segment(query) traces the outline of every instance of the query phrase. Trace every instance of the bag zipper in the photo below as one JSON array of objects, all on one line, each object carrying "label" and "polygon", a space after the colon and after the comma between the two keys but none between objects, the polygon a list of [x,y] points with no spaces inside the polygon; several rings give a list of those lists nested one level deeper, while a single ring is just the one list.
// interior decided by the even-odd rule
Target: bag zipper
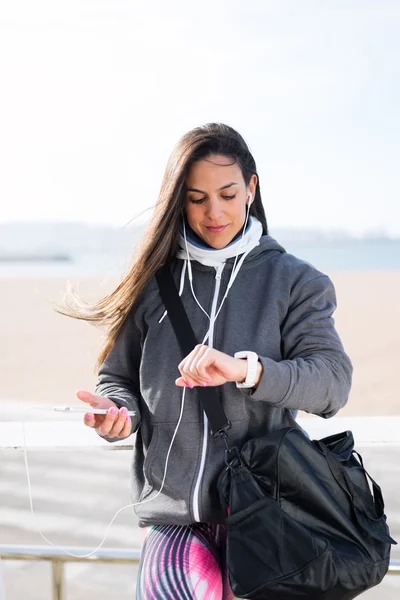
[{"label": "bag zipper", "polygon": [[[195,522],[200,522],[199,504],[200,490],[200,486],[204,471],[208,442],[208,420],[205,412],[203,410],[203,435],[202,452],[199,471],[194,490],[193,499],[193,512]],[[216,280],[214,293],[210,317],[210,323],[208,343],[208,347],[213,347],[214,329],[214,321],[217,308],[217,303],[220,289],[222,272],[225,264],[216,267],[215,281]]]}]

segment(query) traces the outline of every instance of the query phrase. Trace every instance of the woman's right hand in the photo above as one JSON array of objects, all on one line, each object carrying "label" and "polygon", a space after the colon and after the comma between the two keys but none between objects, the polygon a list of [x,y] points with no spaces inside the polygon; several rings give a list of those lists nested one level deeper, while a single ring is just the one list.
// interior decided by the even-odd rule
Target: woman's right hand
[{"label": "woman's right hand", "polygon": [[123,407],[119,409],[113,401],[106,397],[96,395],[84,390],[79,390],[75,393],[77,398],[94,408],[102,408],[108,409],[107,414],[103,415],[90,413],[90,408],[84,417],[84,424],[91,428],[95,428],[99,435],[113,438],[117,437],[123,439],[129,436],[132,431],[132,424],[127,408]]}]

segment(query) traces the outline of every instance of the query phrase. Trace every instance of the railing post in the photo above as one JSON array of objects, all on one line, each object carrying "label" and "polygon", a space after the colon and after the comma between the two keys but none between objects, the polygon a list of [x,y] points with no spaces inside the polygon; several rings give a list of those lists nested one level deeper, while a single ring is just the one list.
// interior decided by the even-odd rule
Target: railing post
[{"label": "railing post", "polygon": [[53,600],[64,600],[63,585],[63,561],[58,560],[54,557],[52,560],[53,590]]},{"label": "railing post", "polygon": [[6,600],[4,584],[3,575],[2,565],[1,560],[1,556],[0,558],[0,600]]}]

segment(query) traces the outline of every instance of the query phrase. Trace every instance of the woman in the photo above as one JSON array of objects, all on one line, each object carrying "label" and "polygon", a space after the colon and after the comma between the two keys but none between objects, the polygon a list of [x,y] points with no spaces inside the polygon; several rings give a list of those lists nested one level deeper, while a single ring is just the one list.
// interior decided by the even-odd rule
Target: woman
[{"label": "woman", "polygon": [[[99,360],[99,374],[95,394],[80,389],[76,397],[94,407],[109,408],[106,417],[87,413],[83,422],[111,441],[136,433],[133,461],[133,499],[140,526],[147,527],[138,578],[136,598],[202,598],[228,599],[233,597],[226,580],[224,518],[218,499],[216,480],[223,467],[223,440],[210,436],[208,423],[196,393],[197,386],[217,386],[226,417],[233,423],[228,435],[232,445],[241,445],[248,439],[282,427],[295,426],[298,409],[327,418],[333,416],[347,401],[351,383],[352,367],[334,327],[335,291],[329,278],[309,264],[289,254],[268,234],[255,161],[241,135],[224,124],[209,124],[186,133],[177,144],[168,163],[155,214],[130,270],[116,290],[93,307],[92,312],[74,315],[108,326],[108,338]],[[199,343],[188,356],[182,357],[154,276],[158,268],[169,264],[182,301]],[[127,414],[128,409],[136,412],[132,420]]]}]

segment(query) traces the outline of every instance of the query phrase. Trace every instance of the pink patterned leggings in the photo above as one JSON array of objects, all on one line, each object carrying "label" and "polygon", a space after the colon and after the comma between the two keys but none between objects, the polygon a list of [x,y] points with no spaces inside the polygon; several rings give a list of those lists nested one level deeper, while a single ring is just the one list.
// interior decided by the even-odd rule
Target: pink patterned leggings
[{"label": "pink patterned leggings", "polygon": [[213,525],[197,523],[187,527],[174,525],[152,526],[148,528],[142,550],[137,581],[136,600],[234,600],[234,596],[228,585],[225,558],[226,532],[223,525]]}]

